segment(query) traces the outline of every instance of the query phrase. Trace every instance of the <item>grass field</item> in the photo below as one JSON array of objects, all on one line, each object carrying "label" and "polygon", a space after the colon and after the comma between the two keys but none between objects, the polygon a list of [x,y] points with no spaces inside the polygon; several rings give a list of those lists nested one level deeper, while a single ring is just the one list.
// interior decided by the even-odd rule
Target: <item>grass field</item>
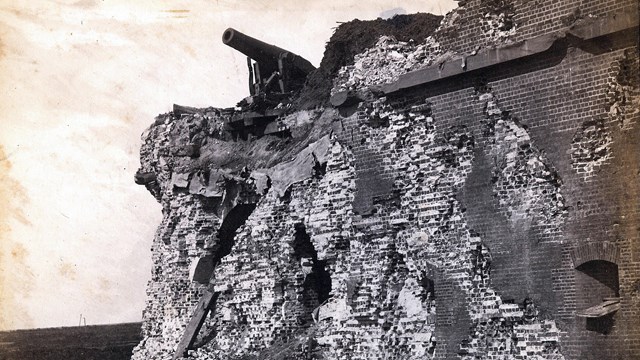
[{"label": "grass field", "polygon": [[141,339],[140,333],[141,323],[127,323],[121,324],[37,329],[0,332],[0,360],[119,360],[130,359],[132,350]]}]

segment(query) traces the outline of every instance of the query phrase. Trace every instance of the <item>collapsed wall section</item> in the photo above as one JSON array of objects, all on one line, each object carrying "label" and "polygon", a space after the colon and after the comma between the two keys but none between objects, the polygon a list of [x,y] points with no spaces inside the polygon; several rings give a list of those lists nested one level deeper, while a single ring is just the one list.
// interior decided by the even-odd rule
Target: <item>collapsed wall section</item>
[{"label": "collapsed wall section", "polygon": [[[582,41],[566,35],[566,29],[618,9],[638,10],[632,2],[539,2],[470,0],[446,17],[423,48],[385,38],[355,57],[355,63],[342,69],[334,83],[358,95],[335,108],[291,112],[280,121],[292,130],[286,137],[265,136],[251,141],[231,141],[224,137],[225,110],[203,108],[190,115],[162,115],[144,136],[139,179],[163,205],[164,217],[153,244],[154,269],[144,321],[144,339],[135,351],[135,359],[171,358],[207,283],[219,295],[187,356],[194,359],[283,359],[528,358],[563,359],[634,358],[640,356],[637,309],[640,301],[640,249],[638,245],[640,154],[637,30],[629,29]],[[409,70],[459,59],[453,57],[555,31],[561,30],[560,40],[538,54],[463,75],[384,94],[377,82],[392,82]],[[618,310],[590,321],[578,316],[596,309],[606,297]],[[395,57],[396,65],[382,65]],[[350,81],[365,73],[362,81]]]}]

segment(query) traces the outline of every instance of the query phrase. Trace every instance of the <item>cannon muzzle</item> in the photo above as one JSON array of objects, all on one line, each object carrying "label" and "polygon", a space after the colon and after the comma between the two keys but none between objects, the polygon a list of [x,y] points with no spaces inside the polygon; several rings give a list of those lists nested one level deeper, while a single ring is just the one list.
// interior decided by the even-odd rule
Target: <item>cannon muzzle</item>
[{"label": "cannon muzzle", "polygon": [[246,35],[232,28],[228,28],[222,35],[222,39],[223,43],[239,51],[260,64],[263,69],[262,71],[269,69],[274,71],[278,69],[278,60],[287,57],[296,70],[300,72],[305,76],[316,68],[308,61],[297,55],[286,50]]}]

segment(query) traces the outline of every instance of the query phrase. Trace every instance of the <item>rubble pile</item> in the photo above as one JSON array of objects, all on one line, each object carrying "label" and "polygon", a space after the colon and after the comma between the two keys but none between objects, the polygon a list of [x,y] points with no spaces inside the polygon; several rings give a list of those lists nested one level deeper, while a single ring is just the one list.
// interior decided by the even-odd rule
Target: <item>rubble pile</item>
[{"label": "rubble pile", "polygon": [[501,42],[516,34],[516,25],[514,19],[514,8],[511,0],[482,0],[481,3],[486,12],[484,12],[481,22],[483,32],[487,38],[494,42]]},{"label": "rubble pile", "polygon": [[444,58],[439,45],[432,37],[428,37],[424,44],[415,45],[413,41],[407,42],[399,41],[390,36],[381,36],[375,46],[354,56],[354,64],[343,67],[339,70],[334,82],[334,86],[331,90],[332,95],[338,92],[358,89],[368,86],[390,83],[396,80],[399,75],[428,66]]},{"label": "rubble pile", "polygon": [[[356,91],[365,87],[387,84],[396,81],[400,75],[446,61],[455,58],[461,58],[461,66],[464,67],[464,55],[475,55],[480,47],[468,53],[461,53],[447,43],[449,39],[458,37],[457,24],[465,13],[465,9],[461,7],[447,14],[442,20],[439,26],[425,37],[421,38],[413,38],[407,41],[388,35],[380,36],[374,45],[353,56],[353,65],[346,64],[338,71],[331,89],[331,94],[346,91]],[[480,5],[482,10],[479,27],[483,35],[482,41],[493,46],[506,43],[516,34],[517,27],[514,18],[514,8],[509,0],[481,0]]]},{"label": "rubble pile", "polygon": [[299,109],[327,105],[334,78],[342,67],[354,64],[354,57],[367,49],[374,47],[381,36],[387,36],[403,42],[421,43],[432,34],[439,25],[442,17],[426,13],[417,13],[409,15],[396,15],[390,19],[379,19],[367,21],[355,20],[340,24],[336,29],[326,45],[325,51],[319,68],[307,77],[307,81],[296,103]]}]

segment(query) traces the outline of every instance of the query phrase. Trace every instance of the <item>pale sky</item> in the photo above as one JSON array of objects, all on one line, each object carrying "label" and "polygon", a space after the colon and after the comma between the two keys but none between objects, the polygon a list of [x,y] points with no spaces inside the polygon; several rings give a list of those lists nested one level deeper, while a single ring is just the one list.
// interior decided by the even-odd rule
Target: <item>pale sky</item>
[{"label": "pale sky", "polygon": [[144,187],[133,184],[133,176],[139,165],[140,135],[157,114],[170,111],[173,105],[230,107],[248,94],[245,56],[220,43],[227,26],[299,54],[318,66],[336,23],[358,18],[364,21],[395,12],[444,14],[456,6],[453,0],[418,1],[360,0],[316,1],[293,0],[197,1],[129,1],[125,0],[25,1],[0,0],[0,255],[0,329],[76,326],[82,314],[88,325],[140,321],[151,270],[150,246],[161,217],[161,207]]}]

